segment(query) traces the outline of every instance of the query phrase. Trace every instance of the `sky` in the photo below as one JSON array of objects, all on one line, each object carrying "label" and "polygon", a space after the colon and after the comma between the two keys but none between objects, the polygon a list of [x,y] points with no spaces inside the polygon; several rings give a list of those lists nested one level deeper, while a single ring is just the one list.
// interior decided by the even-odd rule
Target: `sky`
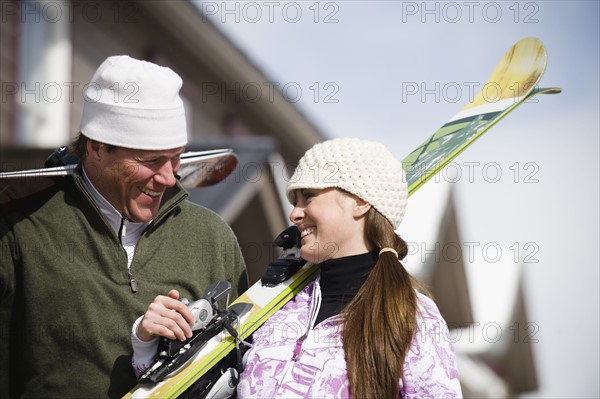
[{"label": "sky", "polygon": [[543,40],[548,53],[548,65],[539,87],[560,86],[564,91],[558,95],[537,97],[536,101],[522,105],[454,161],[454,170],[439,177],[452,183],[462,241],[511,244],[524,262],[523,281],[529,319],[539,327],[534,352],[540,389],[524,396],[530,398],[599,398],[599,305],[599,138],[600,14],[598,1],[464,1],[450,2],[376,1],[220,2],[203,1],[197,5],[284,93],[326,137],[361,137],[382,141],[401,159],[456,113],[485,82],[504,53],[521,38],[533,36]]}]

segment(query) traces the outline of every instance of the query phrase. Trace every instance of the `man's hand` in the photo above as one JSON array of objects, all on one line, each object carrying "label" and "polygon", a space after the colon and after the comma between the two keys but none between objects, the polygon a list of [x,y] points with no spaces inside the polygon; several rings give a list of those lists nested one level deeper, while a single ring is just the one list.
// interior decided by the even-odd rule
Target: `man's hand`
[{"label": "man's hand", "polygon": [[149,306],[136,332],[138,338],[144,341],[149,341],[155,336],[162,336],[171,339],[176,339],[183,341],[188,338],[192,337],[192,331],[190,325],[194,323],[194,317],[192,313],[183,302],[179,301],[179,292],[176,290],[172,290],[165,296],[161,295],[157,296]]}]

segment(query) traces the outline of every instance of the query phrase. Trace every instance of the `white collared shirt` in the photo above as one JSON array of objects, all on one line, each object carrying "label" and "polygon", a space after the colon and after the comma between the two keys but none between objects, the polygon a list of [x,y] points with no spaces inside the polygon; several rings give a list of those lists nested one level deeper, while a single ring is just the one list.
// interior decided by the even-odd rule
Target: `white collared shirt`
[{"label": "white collared shirt", "polygon": [[104,215],[115,232],[127,254],[128,262],[128,270],[131,266],[136,246],[141,235],[150,222],[138,223],[130,221],[118,211],[100,194],[89,179],[83,167],[83,180],[86,187],[90,192],[101,211]]}]

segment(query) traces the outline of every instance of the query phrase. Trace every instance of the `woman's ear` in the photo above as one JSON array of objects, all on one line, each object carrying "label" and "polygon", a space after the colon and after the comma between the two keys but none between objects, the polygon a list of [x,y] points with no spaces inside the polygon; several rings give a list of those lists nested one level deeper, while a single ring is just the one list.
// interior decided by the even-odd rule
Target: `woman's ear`
[{"label": "woman's ear", "polygon": [[353,215],[355,218],[359,218],[366,214],[371,208],[371,206],[372,205],[358,197],[354,196],[355,204],[353,208]]}]

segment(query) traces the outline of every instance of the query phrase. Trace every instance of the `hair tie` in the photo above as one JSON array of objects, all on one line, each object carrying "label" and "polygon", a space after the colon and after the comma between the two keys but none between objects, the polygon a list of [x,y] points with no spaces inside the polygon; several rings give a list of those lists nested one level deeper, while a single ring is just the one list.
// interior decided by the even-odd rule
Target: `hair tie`
[{"label": "hair tie", "polygon": [[397,251],[392,248],[388,247],[384,247],[386,248],[382,248],[379,252],[379,256],[380,255],[385,252],[393,252],[398,259],[398,255]]}]

